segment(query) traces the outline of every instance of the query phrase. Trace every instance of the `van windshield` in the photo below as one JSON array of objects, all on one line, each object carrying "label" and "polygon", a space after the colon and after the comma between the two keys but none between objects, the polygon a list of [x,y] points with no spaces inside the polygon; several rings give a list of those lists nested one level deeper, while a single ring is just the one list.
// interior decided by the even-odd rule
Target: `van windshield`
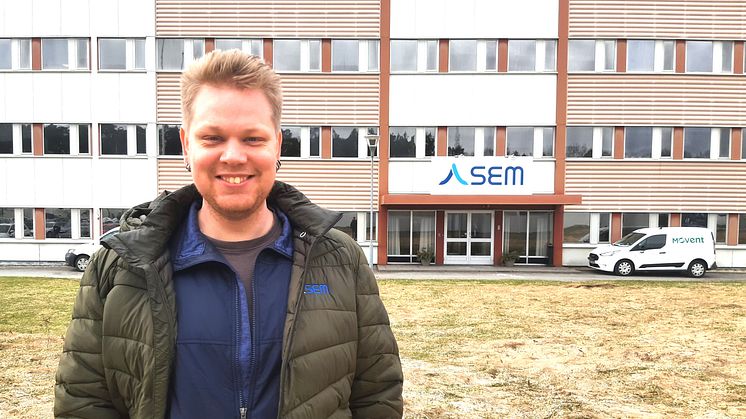
[{"label": "van windshield", "polygon": [[645,234],[632,232],[625,236],[621,239],[613,244],[615,246],[627,247],[632,245],[640,239],[645,236]]}]

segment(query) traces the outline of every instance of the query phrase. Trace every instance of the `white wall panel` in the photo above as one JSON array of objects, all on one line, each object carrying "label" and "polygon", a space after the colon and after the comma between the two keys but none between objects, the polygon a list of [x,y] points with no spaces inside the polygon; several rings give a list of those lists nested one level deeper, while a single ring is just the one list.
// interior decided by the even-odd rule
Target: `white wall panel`
[{"label": "white wall panel", "polygon": [[58,0],[59,4],[61,5],[59,17],[60,21],[60,31],[59,35],[68,36],[89,36],[91,31],[90,10],[90,1],[98,1],[96,0]]},{"label": "white wall panel", "polygon": [[155,73],[138,73],[136,74],[120,74],[119,85],[119,102],[114,102],[110,101],[99,104],[99,106],[111,106],[116,104],[120,111],[120,120],[140,123],[145,122],[156,122],[156,114]]},{"label": "white wall panel", "polygon": [[151,0],[119,0],[119,36],[155,36],[155,1]]},{"label": "white wall panel", "polygon": [[444,74],[442,75],[392,75],[390,83],[390,126],[462,126],[477,125],[555,125],[556,91],[556,75],[482,74]]},{"label": "white wall panel", "polygon": [[562,256],[563,266],[588,266],[588,256],[595,246],[590,246],[581,248],[579,247],[564,247]]},{"label": "white wall panel", "polygon": [[554,0],[527,0],[516,2],[485,0],[391,0],[391,38],[558,38],[558,2]]},{"label": "white wall panel", "polygon": [[97,120],[104,123],[120,121],[120,116],[122,112],[122,106],[120,100],[120,95],[126,93],[120,90],[120,73],[99,73],[92,81],[92,93],[91,97],[95,114]]},{"label": "white wall panel", "polygon": [[155,159],[137,158],[103,158],[93,161],[93,171],[97,174],[106,174],[106,176],[97,175],[91,182],[93,191],[93,198],[97,206],[104,208],[130,207],[142,202],[154,199],[157,194],[157,164]]},{"label": "white wall panel", "polygon": [[[63,75],[60,73],[35,73],[33,76],[33,117],[35,121],[54,122],[62,122],[62,108],[63,104],[62,97],[62,89]],[[78,101],[84,98],[77,98]]]},{"label": "white wall panel", "polygon": [[26,37],[31,36],[32,28],[32,19],[33,3],[30,1],[6,0],[0,0],[0,14],[2,18],[0,28],[0,37]]},{"label": "white wall panel", "polygon": [[46,36],[57,36],[61,35],[61,26],[60,15],[61,13],[59,0],[31,0],[33,5],[31,19],[32,17],[32,23],[31,27],[33,36],[41,37]]},{"label": "white wall panel", "polygon": [[[91,2],[91,19],[93,31],[99,36],[118,36],[120,31],[119,4],[119,0],[95,0]],[[136,24],[138,20],[134,20],[131,24]],[[143,21],[147,19],[143,13]]]},{"label": "white wall panel", "polygon": [[31,122],[34,113],[33,100],[33,75],[30,73],[5,73],[0,75],[0,79],[3,79],[4,90],[2,95],[0,95],[0,101],[4,102],[5,110],[4,114],[0,114],[0,118],[8,122]]},{"label": "white wall panel", "polygon": [[[91,101],[91,75],[88,73],[75,73],[77,74],[63,75],[62,83],[60,83],[61,97],[61,104],[62,120],[52,120],[48,122],[89,122],[92,116]],[[44,96],[35,96],[35,102],[38,103],[44,100]],[[117,106],[117,102],[109,102],[108,106]]]}]

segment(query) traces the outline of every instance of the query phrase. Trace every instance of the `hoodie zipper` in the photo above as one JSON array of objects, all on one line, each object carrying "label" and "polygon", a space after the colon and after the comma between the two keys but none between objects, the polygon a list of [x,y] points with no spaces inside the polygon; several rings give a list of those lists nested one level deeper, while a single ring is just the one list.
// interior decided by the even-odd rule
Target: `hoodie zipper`
[{"label": "hoodie zipper", "polygon": [[[251,290],[251,303],[249,315],[251,339],[251,351],[249,355],[250,362],[249,365],[249,394],[248,398],[249,406],[253,406],[253,398],[255,386],[255,379],[256,359],[258,350],[257,350],[256,319],[256,297],[255,278],[254,271],[250,280]],[[240,419],[245,419],[245,415]],[[257,261],[259,257],[257,254]],[[256,262],[255,264],[255,270],[256,268]]]},{"label": "hoodie zipper", "polygon": [[[234,384],[237,386],[239,399],[239,413],[241,419],[245,419],[247,414],[247,410],[243,396],[242,371],[240,360],[240,353],[241,325],[242,319],[240,307],[240,288],[237,282],[234,282],[235,294],[235,300],[234,300],[236,316],[235,345],[235,366],[238,373]],[[237,278],[236,280],[241,280]]]}]

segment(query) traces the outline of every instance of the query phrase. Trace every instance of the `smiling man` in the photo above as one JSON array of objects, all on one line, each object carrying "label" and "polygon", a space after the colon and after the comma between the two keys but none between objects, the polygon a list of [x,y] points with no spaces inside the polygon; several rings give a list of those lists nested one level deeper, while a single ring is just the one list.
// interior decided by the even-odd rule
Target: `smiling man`
[{"label": "smiling man", "polygon": [[398,418],[402,416],[402,373],[396,343],[372,273],[356,241],[332,228],[342,215],[318,207],[291,186],[275,180],[280,164],[282,98],[279,78],[261,59],[235,51],[209,53],[182,75],[182,111],[184,119],[181,134],[186,169],[192,173],[193,184],[127,211],[120,232],[105,241],[105,249],[94,255],[82,280],[57,374],[55,416],[95,418],[277,418]]}]

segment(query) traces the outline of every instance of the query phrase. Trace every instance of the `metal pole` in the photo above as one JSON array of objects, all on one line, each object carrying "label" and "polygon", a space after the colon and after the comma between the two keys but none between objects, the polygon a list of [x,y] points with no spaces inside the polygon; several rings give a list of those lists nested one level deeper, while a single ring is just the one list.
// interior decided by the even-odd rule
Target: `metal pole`
[{"label": "metal pole", "polygon": [[373,266],[373,214],[374,210],[373,205],[373,182],[374,172],[373,174],[374,166],[374,148],[369,146],[369,149],[371,157],[370,185],[370,209],[369,232],[369,266],[372,270]]}]

